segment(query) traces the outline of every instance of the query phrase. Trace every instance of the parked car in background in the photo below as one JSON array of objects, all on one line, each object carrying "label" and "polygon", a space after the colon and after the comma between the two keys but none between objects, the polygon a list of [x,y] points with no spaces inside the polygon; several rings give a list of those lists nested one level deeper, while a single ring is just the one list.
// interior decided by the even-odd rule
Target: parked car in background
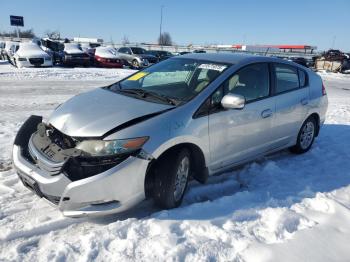
[{"label": "parked car in background", "polygon": [[96,48],[101,46],[101,44],[95,43],[80,43],[79,45],[82,50],[87,53],[94,54],[94,51]]},{"label": "parked car in background", "polygon": [[95,50],[94,57],[94,61],[95,65],[102,67],[117,68],[121,68],[124,66],[124,62],[118,54],[116,50],[117,49],[115,49],[111,47],[97,47]]},{"label": "parked car in background", "polygon": [[82,50],[83,51],[89,55],[91,63],[94,63],[95,59],[94,60],[95,53],[95,49],[100,46],[102,45],[95,43],[96,44],[90,43],[80,43],[79,45]]},{"label": "parked car in background", "polygon": [[158,62],[159,60],[156,56],[148,54],[146,50],[142,48],[138,47],[121,47],[116,51],[120,53],[120,57],[123,59],[128,62],[128,64],[135,68],[138,68],[147,67]]},{"label": "parked car in background", "polygon": [[178,55],[182,55],[189,54],[192,52],[186,51],[182,51],[184,52],[179,52]]},{"label": "parked car in background", "polygon": [[303,57],[291,57],[287,60],[289,60],[296,63],[306,67],[308,67],[308,63],[306,59]]},{"label": "parked car in background", "polygon": [[5,47],[5,42],[0,41],[0,58],[1,60],[5,60],[5,56],[3,56],[3,51]]},{"label": "parked car in background", "polygon": [[149,50],[148,49],[147,54],[150,54],[158,58],[159,61],[161,61],[165,60],[174,56],[171,52],[162,50]]},{"label": "parked car in background", "polygon": [[31,116],[18,131],[13,148],[13,163],[23,184],[39,196],[58,206],[63,215],[70,217],[100,215],[121,212],[134,206],[145,198],[151,198],[161,208],[173,208],[181,205],[190,177],[205,184],[209,175],[217,174],[265,155],[287,148],[298,154],[305,153],[310,149],[324,122],[327,108],[327,96],[321,77],[307,68],[285,60],[259,56],[222,53],[218,54],[193,54],[171,58],[138,72],[114,84],[75,96],[55,109],[46,123],[41,116]]},{"label": "parked car in background", "polygon": [[345,54],[341,51],[339,50],[331,49],[323,53],[323,57],[327,60],[330,61],[334,61],[338,60],[340,61],[347,58]]},{"label": "parked car in background", "polygon": [[13,63],[13,57],[14,53],[18,50],[19,46],[19,42],[6,41],[5,43],[4,54],[6,58],[9,62]]},{"label": "parked car in background", "polygon": [[43,50],[49,54],[52,58],[53,65],[54,64],[62,64],[64,59],[64,44],[61,42],[57,40],[53,40],[48,38],[45,38],[41,40],[41,46]]},{"label": "parked car in background", "polygon": [[91,64],[91,60],[89,55],[83,51],[81,49],[78,44],[74,43],[64,43],[64,55],[63,64],[67,66],[88,66]]},{"label": "parked car in background", "polygon": [[20,43],[18,50],[17,50],[13,56],[13,64],[19,68],[24,67],[36,67],[43,66],[48,67],[53,65],[51,56],[40,48],[37,44],[30,42],[26,43]]}]

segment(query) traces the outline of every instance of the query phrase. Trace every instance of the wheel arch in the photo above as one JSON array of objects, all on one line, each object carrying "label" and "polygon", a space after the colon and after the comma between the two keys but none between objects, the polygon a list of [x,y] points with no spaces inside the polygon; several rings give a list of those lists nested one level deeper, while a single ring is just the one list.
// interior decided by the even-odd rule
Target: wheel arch
[{"label": "wheel arch", "polygon": [[315,137],[317,137],[319,133],[320,129],[320,117],[318,113],[317,112],[313,112],[313,113],[309,115],[306,119],[311,118],[309,117],[313,117],[315,119],[316,123],[316,130]]},{"label": "wheel arch", "polygon": [[156,158],[151,161],[147,169],[144,185],[146,198],[148,198],[152,195],[154,174],[153,170],[156,166],[157,162],[162,160],[166,155],[174,151],[183,149],[184,147],[190,151],[192,164],[191,171],[192,177],[196,180],[201,183],[205,183],[208,177],[209,173],[206,164],[205,156],[201,148],[197,145],[193,143],[187,142],[183,142],[168,148],[163,152]]}]

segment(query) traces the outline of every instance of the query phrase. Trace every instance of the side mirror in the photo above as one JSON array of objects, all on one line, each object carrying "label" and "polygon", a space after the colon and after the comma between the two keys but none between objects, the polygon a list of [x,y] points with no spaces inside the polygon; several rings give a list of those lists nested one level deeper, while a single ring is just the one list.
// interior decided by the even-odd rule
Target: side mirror
[{"label": "side mirror", "polygon": [[222,107],[226,109],[243,109],[245,105],[245,97],[237,94],[231,94],[229,93],[222,98],[221,103]]}]

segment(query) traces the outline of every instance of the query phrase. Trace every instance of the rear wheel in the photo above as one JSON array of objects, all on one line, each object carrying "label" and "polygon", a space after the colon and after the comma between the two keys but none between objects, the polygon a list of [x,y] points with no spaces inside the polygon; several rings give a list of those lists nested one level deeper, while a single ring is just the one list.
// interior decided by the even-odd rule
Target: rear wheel
[{"label": "rear wheel", "polygon": [[309,117],[303,124],[299,132],[296,145],[290,148],[290,151],[294,153],[299,154],[307,152],[311,147],[314,141],[315,136],[317,127],[315,118],[313,117]]},{"label": "rear wheel", "polygon": [[166,155],[159,159],[154,170],[155,174],[153,192],[153,198],[155,202],[159,207],[167,209],[177,207],[181,204],[185,191],[187,187],[188,179],[190,175],[191,165],[191,160],[190,151],[185,148],[182,149],[169,151]]}]

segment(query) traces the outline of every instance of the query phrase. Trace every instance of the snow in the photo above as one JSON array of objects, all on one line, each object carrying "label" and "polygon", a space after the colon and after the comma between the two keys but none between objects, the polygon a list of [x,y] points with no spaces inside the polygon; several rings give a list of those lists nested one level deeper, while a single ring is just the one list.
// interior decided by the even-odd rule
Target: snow
[{"label": "snow", "polygon": [[111,47],[97,47],[95,51],[95,55],[104,58],[108,58],[115,59],[120,57],[117,54],[116,49],[115,49]]},{"label": "snow", "polygon": [[37,44],[33,43],[20,43],[18,51],[15,53],[20,57],[48,57],[48,54],[40,48]]},{"label": "snow", "polygon": [[78,44],[70,43],[64,43],[64,51],[68,54],[78,54],[85,53],[80,49]]},{"label": "snow", "polygon": [[[5,63],[0,64],[0,261],[192,261],[348,261],[350,256],[348,245],[350,232],[350,75],[321,72],[329,99],[329,106],[326,122],[311,151],[302,155],[294,155],[285,151],[263,158],[220,176],[211,177],[205,186],[192,181],[183,203],[178,209],[160,211],[148,200],[128,212],[100,218],[88,218],[72,219],[63,217],[58,210],[37,197],[21,184],[10,163],[11,145],[17,130],[29,114],[38,114],[46,116],[60,103],[81,92],[112,83],[134,72],[133,70],[81,68],[16,69]],[[237,181],[237,177],[244,184],[242,188]]]}]

